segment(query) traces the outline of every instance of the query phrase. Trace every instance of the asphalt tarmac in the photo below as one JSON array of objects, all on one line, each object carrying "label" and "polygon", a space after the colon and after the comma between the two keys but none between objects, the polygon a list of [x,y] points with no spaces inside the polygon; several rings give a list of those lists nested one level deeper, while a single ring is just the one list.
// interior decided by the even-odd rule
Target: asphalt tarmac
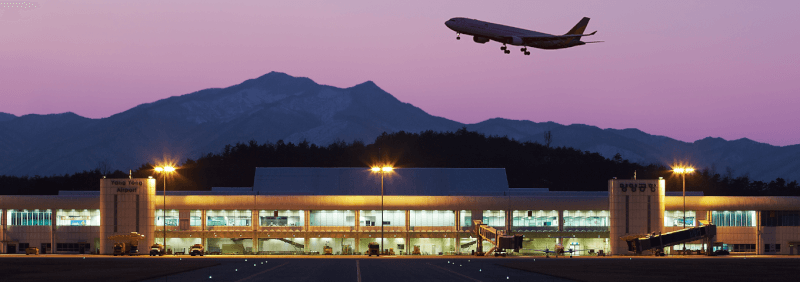
[{"label": "asphalt tarmac", "polygon": [[263,258],[207,258],[203,260],[212,260],[219,265],[145,281],[294,281],[349,281],[360,282],[383,281],[538,281],[546,282],[571,281],[566,279],[505,267],[498,264],[518,261],[533,261],[529,259],[477,259],[464,257],[455,259],[411,258],[393,258],[389,257],[373,258],[368,257],[347,259]]}]

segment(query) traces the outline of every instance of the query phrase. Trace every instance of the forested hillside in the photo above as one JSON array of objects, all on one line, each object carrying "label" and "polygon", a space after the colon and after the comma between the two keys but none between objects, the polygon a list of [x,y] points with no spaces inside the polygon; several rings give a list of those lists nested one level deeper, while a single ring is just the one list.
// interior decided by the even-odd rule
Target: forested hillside
[{"label": "forested hillside", "polygon": [[[554,147],[533,142],[521,142],[504,137],[488,136],[463,129],[453,132],[436,132],[408,133],[403,131],[380,135],[373,144],[336,142],[324,147],[304,142],[297,144],[283,142],[260,144],[254,141],[244,144],[227,145],[221,152],[208,154],[198,159],[186,159],[177,163],[180,169],[169,179],[168,190],[208,190],[212,187],[252,187],[255,167],[368,167],[385,161],[396,167],[500,168],[505,168],[510,188],[549,188],[553,191],[607,191],[607,180],[613,177],[624,179],[634,177],[634,171],[639,179],[666,178],[668,191],[681,191],[680,181],[667,167],[659,165],[641,165],[624,160],[618,155],[610,160],[599,154],[562,147]],[[687,176],[687,191],[704,191],[706,195],[800,195],[800,188],[796,181],[788,183],[781,178],[768,182],[752,181],[746,176],[734,177],[730,172],[722,174],[699,167],[698,173]],[[116,178],[128,177],[128,173],[120,171],[109,172],[101,163],[97,169],[63,176],[33,177],[0,176],[0,194],[56,194],[58,190],[99,190],[99,179],[103,177]],[[161,188],[161,177],[152,170],[154,164],[144,164],[132,172],[134,177],[157,176]]]}]

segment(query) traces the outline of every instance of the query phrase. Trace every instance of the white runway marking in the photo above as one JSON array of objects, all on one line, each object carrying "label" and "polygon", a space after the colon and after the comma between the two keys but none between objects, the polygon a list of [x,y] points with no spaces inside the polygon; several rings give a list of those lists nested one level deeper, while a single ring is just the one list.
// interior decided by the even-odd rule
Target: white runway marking
[{"label": "white runway marking", "polygon": [[266,270],[255,274],[239,280],[235,282],[240,282],[248,280],[265,273],[281,267],[289,263],[290,262],[287,262],[272,268]]},{"label": "white runway marking", "polygon": [[356,260],[357,276],[357,282],[361,282],[361,276],[360,265],[360,261],[358,260]]},{"label": "white runway marking", "polygon": [[473,278],[450,270],[443,267],[438,266],[428,263],[427,264],[429,265],[440,269],[446,271],[464,278],[469,280],[478,282],[482,282],[483,281],[479,280]]}]

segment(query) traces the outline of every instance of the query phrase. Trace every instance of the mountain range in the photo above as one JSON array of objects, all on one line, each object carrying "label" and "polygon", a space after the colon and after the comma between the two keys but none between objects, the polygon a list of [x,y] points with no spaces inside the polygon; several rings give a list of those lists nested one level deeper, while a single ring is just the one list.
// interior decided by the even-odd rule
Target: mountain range
[{"label": "mountain range", "polygon": [[771,180],[779,177],[789,180],[800,180],[800,145],[778,147],[745,139],[728,141],[711,137],[688,143],[663,136],[651,135],[636,129],[605,129],[583,124],[564,125],[552,122],[538,122],[497,118],[473,124],[465,124],[428,114],[419,108],[400,101],[370,81],[348,88],[340,88],[318,84],[308,78],[291,76],[276,71],[226,88],[214,88],[143,104],[106,118],[90,119],[71,113],[17,116],[0,112],[0,175],[43,175],[65,174],[98,168],[101,163],[120,170],[134,169],[146,162],[155,162],[167,158],[182,160],[221,151],[225,145],[255,140],[260,143],[281,141],[298,143],[304,140],[324,146],[333,142],[359,140],[369,144],[382,132],[454,131],[462,127],[489,135],[507,136],[520,141],[544,142],[544,132],[551,131],[553,146],[565,146],[598,153],[611,159],[617,152],[625,159],[643,164],[654,163],[672,164],[677,161],[685,161],[698,167],[711,169],[722,174],[747,175],[756,180]]}]

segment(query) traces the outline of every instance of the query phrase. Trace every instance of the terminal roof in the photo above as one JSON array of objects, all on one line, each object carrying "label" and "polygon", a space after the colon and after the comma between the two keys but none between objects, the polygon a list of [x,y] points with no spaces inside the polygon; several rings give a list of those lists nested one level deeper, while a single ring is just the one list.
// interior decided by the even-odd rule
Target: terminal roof
[{"label": "terminal roof", "polygon": [[[253,192],[262,195],[381,195],[381,173],[372,172],[369,168],[296,168],[292,167],[276,168],[267,168],[261,167],[256,169]],[[415,195],[438,196],[458,195],[471,196],[493,196],[504,195],[509,189],[504,168],[396,168],[392,171],[384,173],[384,195]]]}]

